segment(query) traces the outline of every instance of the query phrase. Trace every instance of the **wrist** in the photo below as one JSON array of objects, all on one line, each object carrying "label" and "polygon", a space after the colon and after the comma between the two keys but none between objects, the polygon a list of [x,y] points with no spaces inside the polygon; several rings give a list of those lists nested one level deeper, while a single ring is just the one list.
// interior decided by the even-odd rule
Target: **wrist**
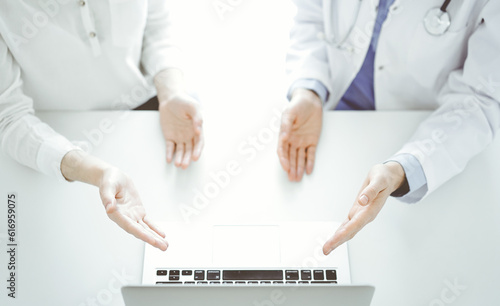
[{"label": "wrist", "polygon": [[173,68],[167,69],[161,71],[155,76],[154,81],[155,86],[157,91],[158,99],[160,103],[168,102],[170,100],[174,97],[185,93],[184,79],[182,71],[178,69]]},{"label": "wrist", "polygon": [[78,181],[90,184],[98,187],[101,183],[104,172],[114,167],[95,157],[94,157],[83,151],[78,150],[74,150],[67,153],[63,158],[61,165],[61,171],[64,177],[69,181]]},{"label": "wrist", "polygon": [[305,101],[314,105],[322,108],[322,103],[321,99],[317,93],[312,90],[304,88],[297,88],[293,91],[292,96],[292,103],[295,101]]},{"label": "wrist", "polygon": [[397,162],[391,161],[384,164],[387,168],[390,174],[390,180],[389,184],[391,193],[399,189],[406,181],[406,175],[403,167]]}]

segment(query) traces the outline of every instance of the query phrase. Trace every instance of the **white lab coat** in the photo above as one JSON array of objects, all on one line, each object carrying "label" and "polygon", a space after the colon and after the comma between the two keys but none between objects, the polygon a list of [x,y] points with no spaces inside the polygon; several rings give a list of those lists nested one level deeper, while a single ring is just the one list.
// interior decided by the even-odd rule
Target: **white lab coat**
[{"label": "white lab coat", "polygon": [[[443,36],[432,36],[425,29],[423,21],[429,9],[442,5],[442,1],[430,0],[396,0],[381,30],[374,66],[374,88],[377,110],[436,110],[418,129],[413,137],[397,154],[406,153],[413,154],[420,161],[427,179],[427,190],[412,195],[411,201],[420,199],[463,170],[469,160],[489,144],[500,127],[500,37],[500,0],[451,1],[448,9],[451,19],[451,26]],[[304,78],[320,80],[328,89],[331,95],[325,105],[326,109],[333,109],[348,88],[362,65],[370,42],[377,13],[378,0],[295,0],[298,10],[291,36],[292,44],[287,59],[287,67],[291,82]]]}]

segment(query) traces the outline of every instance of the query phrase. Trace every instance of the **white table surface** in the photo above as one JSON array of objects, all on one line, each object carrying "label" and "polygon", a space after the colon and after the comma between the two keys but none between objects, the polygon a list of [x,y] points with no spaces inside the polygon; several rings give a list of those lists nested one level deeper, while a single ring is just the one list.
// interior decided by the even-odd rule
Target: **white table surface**
[{"label": "white table surface", "polygon": [[[206,146],[201,160],[183,172],[165,163],[164,142],[161,135],[157,112],[122,113],[118,112],[39,112],[40,117],[71,140],[86,141],[85,132],[98,128],[100,120],[111,120],[114,130],[103,134],[103,141],[92,146],[92,153],[116,165],[132,176],[148,211],[156,220],[181,221],[180,204],[191,205],[196,190],[202,190],[213,180],[209,173],[223,170],[231,160],[238,162],[242,170],[190,221],[270,222],[278,220],[323,221],[343,221],[363,180],[372,165],[389,157],[408,139],[427,112],[400,112],[326,113],[315,172],[300,183],[290,183],[280,167],[276,154],[277,132],[269,134],[266,128],[277,126],[278,114],[271,110],[239,120],[243,123],[237,128],[231,128],[229,124],[238,124],[237,117],[224,122],[205,117]],[[402,305],[498,305],[500,298],[500,194],[498,186],[500,182],[499,140],[472,161],[464,173],[455,178],[417,205],[406,205],[390,199],[378,217],[349,243],[352,283],[368,283],[377,286],[373,306]],[[17,192],[19,201],[18,219],[19,267],[18,300],[7,299],[5,287],[7,257],[6,252],[0,252],[2,291],[0,305],[124,305],[117,288],[123,284],[140,284],[144,244],[124,232],[106,217],[96,188],[79,183],[58,182],[17,164],[4,154],[0,154],[0,196],[2,200],[0,231],[2,249],[6,248],[6,193]],[[268,143],[262,143],[253,160],[238,150],[240,145],[247,149],[250,138],[272,136]],[[454,292],[447,288],[454,281],[467,288]],[[245,128],[246,121],[254,123]]]}]

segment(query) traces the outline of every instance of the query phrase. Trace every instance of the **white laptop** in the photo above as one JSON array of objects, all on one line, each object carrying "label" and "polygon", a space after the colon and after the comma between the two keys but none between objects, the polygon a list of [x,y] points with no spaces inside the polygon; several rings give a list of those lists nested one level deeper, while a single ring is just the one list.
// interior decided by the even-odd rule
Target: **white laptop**
[{"label": "white laptop", "polygon": [[154,286],[130,286],[121,288],[126,306],[243,306],[273,306],[277,305],[290,306],[370,306],[374,288],[370,286],[321,285],[288,285],[284,284],[270,285],[226,285],[215,286],[189,285]]},{"label": "white laptop", "polygon": [[290,222],[274,224],[190,224],[179,222],[160,223],[166,234],[170,246],[165,253],[147,245],[145,249],[143,275],[143,286],[127,286],[122,289],[124,300],[127,306],[142,305],[261,305],[265,306],[281,304],[286,305],[340,305],[365,306],[369,305],[375,289],[370,286],[351,286],[347,244],[342,245],[328,256],[323,255],[322,248],[327,239],[335,232],[339,224],[331,222]]}]

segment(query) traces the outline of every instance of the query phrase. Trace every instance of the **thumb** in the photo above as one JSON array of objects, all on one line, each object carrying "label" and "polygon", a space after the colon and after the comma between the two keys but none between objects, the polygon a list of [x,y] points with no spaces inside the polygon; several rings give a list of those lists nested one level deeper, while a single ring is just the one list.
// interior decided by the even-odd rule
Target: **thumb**
[{"label": "thumb", "polygon": [[361,205],[365,206],[371,203],[378,195],[378,194],[386,188],[381,182],[380,180],[374,179],[369,182],[368,186],[365,187],[361,192],[358,197],[357,203]]},{"label": "thumb", "polygon": [[101,200],[106,210],[107,214],[110,214],[116,211],[116,198],[117,190],[116,186],[113,185],[115,184],[106,184],[100,188],[100,194]]},{"label": "thumb", "polygon": [[201,114],[200,109],[199,111],[199,106],[195,105],[189,109],[189,115],[192,119],[193,123],[193,127],[195,131],[196,135],[200,135],[202,131],[203,120]]},{"label": "thumb", "polygon": [[278,138],[278,155],[280,163],[285,171],[288,172],[290,171],[289,141],[290,134],[293,126],[294,118],[290,115],[288,111],[285,111],[282,115],[280,131]]}]

